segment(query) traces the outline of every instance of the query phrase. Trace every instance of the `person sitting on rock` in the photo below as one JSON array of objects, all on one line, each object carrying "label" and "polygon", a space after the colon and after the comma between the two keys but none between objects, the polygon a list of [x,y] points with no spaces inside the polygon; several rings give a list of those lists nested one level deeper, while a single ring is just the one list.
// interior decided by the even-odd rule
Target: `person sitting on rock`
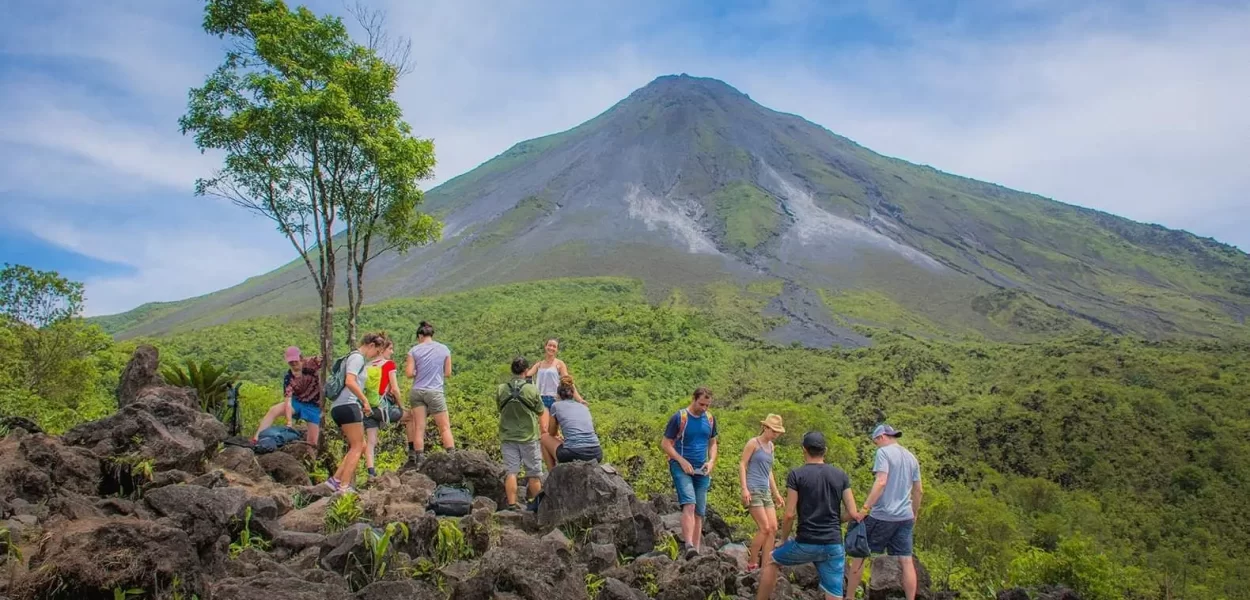
[{"label": "person sitting on rock", "polygon": [[742,500],[757,525],[757,532],[748,550],[747,559],[747,571],[753,571],[766,561],[766,551],[773,548],[777,530],[776,505],[785,506],[785,502],[776,485],[773,473],[774,453],[774,440],[785,432],[782,416],[770,413],[762,422],[760,435],[748,441],[744,448],[739,467],[740,483],[742,487]]},{"label": "person sitting on rock", "polygon": [[330,416],[339,427],[348,444],[348,450],[335,474],[325,482],[332,490],[355,492],[354,484],[357,466],[365,448],[364,415],[372,412],[367,396],[363,389],[366,384],[368,362],[379,356],[390,342],[384,333],[371,333],[363,336],[360,347],[344,358],[343,367],[346,373],[344,387],[330,407]]},{"label": "person sitting on rock", "polygon": [[272,406],[260,422],[257,432],[252,438],[253,444],[257,441],[261,432],[270,427],[279,416],[285,416],[288,426],[293,427],[296,421],[307,421],[306,442],[317,446],[322,415],[320,374],[321,362],[319,358],[304,359],[299,348],[292,345],[285,350],[284,359],[289,367],[283,379],[284,400]]},{"label": "person sitting on rock", "polygon": [[702,526],[706,511],[706,498],[718,452],[717,429],[714,418],[708,410],[712,401],[712,393],[706,388],[700,387],[694,391],[690,405],[678,411],[668,421],[661,444],[662,448],[669,458],[669,467],[681,508],[681,529],[685,554],[698,554],[702,539]]},{"label": "person sitting on rock", "polygon": [[551,419],[541,438],[543,457],[549,469],[560,463],[579,461],[602,461],[602,450],[588,406],[577,399],[578,394],[572,376],[563,376],[557,389],[558,400],[548,407]]},{"label": "person sitting on rock", "polygon": [[[824,462],[827,445],[822,433],[815,431],[805,434],[802,443],[806,464],[789,472],[787,479],[787,499],[781,534],[786,541],[772,552],[772,561],[765,566],[760,577],[757,600],[768,600],[775,586],[781,566],[797,566],[808,563],[815,564],[819,577],[819,587],[827,600],[840,600],[843,595],[845,556],[841,527],[843,521],[861,518],[856,509],[848,475],[842,470]],[[792,530],[796,532],[793,538],[789,537]]]},{"label": "person sitting on rock", "polygon": [[511,364],[512,381],[498,386],[496,398],[500,414],[499,429],[503,457],[506,470],[505,489],[508,510],[522,510],[517,500],[517,478],[523,466],[528,480],[527,489],[529,499],[534,499],[540,493],[543,462],[539,438],[539,416],[545,411],[536,385],[525,382],[524,375],[529,365],[525,357],[516,357]]}]

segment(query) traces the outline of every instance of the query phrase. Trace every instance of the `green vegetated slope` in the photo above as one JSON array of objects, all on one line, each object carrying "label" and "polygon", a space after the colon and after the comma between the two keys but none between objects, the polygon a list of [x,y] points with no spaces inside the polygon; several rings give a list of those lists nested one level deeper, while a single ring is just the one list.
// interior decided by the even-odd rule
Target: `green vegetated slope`
[{"label": "green vegetated slope", "polygon": [[[884,300],[945,334],[1016,342],[1092,328],[1162,339],[1168,336],[1250,340],[1250,256],[1233,247],[1185,232],[1140,223],[880,155],[798,116],[771,111],[722,81],[685,76],[658,78],[596,117],[569,130],[520,143],[473,170],[428,191],[424,208],[447,222],[446,239],[403,257],[386,255],[370,266],[371,299],[382,300],[564,276],[624,276],[640,279],[661,297],[678,288],[691,295],[706,283],[782,279],[789,294],[826,292],[841,299],[831,304],[845,321],[898,327],[899,320],[878,320],[853,300],[861,295]],[[99,322],[123,337],[159,334],[257,316],[310,310],[304,265],[297,263],[229,289]]]},{"label": "green vegetated slope", "polygon": [[[758,340],[774,323],[760,316],[762,305],[781,290],[777,283],[703,288],[697,307],[680,293],[659,304],[647,302],[640,281],[602,278],[517,284],[446,296],[385,302],[364,309],[363,329],[390,331],[401,352],[414,342],[417,322],[430,320],[453,353],[454,373],[447,386],[453,426],[460,444],[498,455],[493,387],[506,380],[509,361],[519,353],[536,359],[545,338],[560,337],[563,357],[590,403],[610,462],[643,494],[670,489],[659,441],[664,421],[699,384],[712,387],[723,441],[710,501],[737,526],[750,523],[738,500],[736,461],[743,445],[767,413],[783,414],[789,432],[778,445],[778,481],[801,460],[797,441],[806,430],[821,429],[831,438],[830,461],[848,470],[861,501],[869,490],[873,449],[865,433],[883,417],[907,433],[902,441],[920,457],[927,493],[916,536],[920,554],[938,583],[979,599],[1007,584],[1068,582],[1089,598],[1250,598],[1250,516],[1239,508],[1250,487],[1250,345],[1189,341],[1149,342],[1090,331],[1035,344],[940,341],[868,328],[875,346],[852,351],[775,347]],[[246,376],[245,401],[249,425],[278,397],[282,349],[289,344],[314,347],[314,320],[308,314],[250,320],[153,339],[167,362],[185,357],[222,362]],[[1027,319],[1027,306],[1010,313]]]}]

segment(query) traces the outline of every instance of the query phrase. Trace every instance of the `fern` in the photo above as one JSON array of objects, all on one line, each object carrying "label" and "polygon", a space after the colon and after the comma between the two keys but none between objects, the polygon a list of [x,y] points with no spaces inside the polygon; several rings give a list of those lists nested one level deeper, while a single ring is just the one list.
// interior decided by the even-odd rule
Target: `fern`
[{"label": "fern", "polygon": [[237,374],[227,373],[226,367],[218,367],[207,361],[198,364],[189,358],[185,362],[185,371],[175,366],[163,369],[162,374],[168,384],[195,389],[202,410],[221,417],[230,388],[239,378]]},{"label": "fern", "polygon": [[327,534],[337,533],[346,529],[363,518],[363,511],[360,505],[358,494],[347,492],[336,497],[327,508],[324,521],[324,527]]}]

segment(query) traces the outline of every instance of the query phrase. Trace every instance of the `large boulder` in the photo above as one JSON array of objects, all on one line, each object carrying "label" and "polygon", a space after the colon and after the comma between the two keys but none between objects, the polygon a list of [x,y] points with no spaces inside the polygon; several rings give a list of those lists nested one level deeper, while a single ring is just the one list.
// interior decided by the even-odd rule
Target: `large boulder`
[{"label": "large boulder", "polygon": [[616,524],[613,539],[619,553],[625,556],[632,557],[642,555],[654,549],[658,542],[663,531],[661,520],[650,503],[643,503],[631,497],[631,517]]},{"label": "large boulder", "polygon": [[656,596],[656,600],[704,600],[720,591],[731,595],[737,594],[737,566],[733,560],[716,554],[709,554],[697,557],[682,564],[677,572],[659,582],[660,593]]},{"label": "large boulder", "polygon": [[127,405],[111,416],[74,427],[63,438],[67,444],[87,448],[98,458],[112,466],[114,471],[129,470],[139,464],[150,464],[153,471],[180,470],[193,474],[204,472],[203,464],[216,453],[218,445],[227,437],[224,425],[208,414],[165,396],[145,396]]},{"label": "large boulder", "polygon": [[[902,584],[902,571],[898,557],[886,556],[872,558],[868,595],[868,600],[892,600],[905,597]],[[912,558],[916,567],[918,584],[916,598],[922,600],[930,598],[930,578],[927,571],[918,559]]]},{"label": "large boulder", "polygon": [[476,573],[455,585],[451,600],[490,600],[496,591],[510,592],[517,598],[524,600],[586,600],[585,567],[572,563],[569,551],[539,539],[508,529],[502,534],[500,544],[486,553],[479,562]]},{"label": "large boulder", "polygon": [[211,465],[249,478],[255,481],[259,481],[267,475],[267,471],[260,466],[256,455],[251,449],[238,446],[227,446],[213,458]]},{"label": "large boulder", "polygon": [[273,452],[265,454],[257,455],[255,459],[261,468],[266,473],[276,482],[283,485],[300,487],[309,486],[311,482],[308,474],[302,463],[294,455],[284,452]]},{"label": "large boulder", "polygon": [[340,532],[326,538],[321,547],[320,560],[320,566],[328,571],[340,574],[347,574],[350,568],[368,564],[369,558],[365,535],[370,528],[369,524],[357,523]]},{"label": "large boulder", "polygon": [[160,397],[198,410],[199,404],[194,390],[167,385],[159,370],[159,351],[150,345],[140,345],[135,351],[120,375],[117,391],[118,410],[144,398]]},{"label": "large boulder", "polygon": [[345,583],[316,581],[307,577],[290,577],[276,576],[270,572],[247,577],[219,580],[212,585],[212,600],[353,600],[353,597]]},{"label": "large boulder", "polygon": [[305,533],[321,533],[324,527],[325,516],[333,497],[324,497],[300,509],[291,511],[281,517],[280,524],[283,529]]},{"label": "large boulder", "polygon": [[430,478],[420,473],[410,471],[402,474],[387,473],[373,480],[369,488],[361,492],[360,496],[362,509],[373,524],[380,526],[393,522],[408,522],[421,518],[426,513],[428,504],[436,485]]},{"label": "large boulder", "polygon": [[211,564],[223,556],[230,542],[232,530],[240,527],[248,500],[247,492],[239,488],[209,488],[184,484],[163,487],[148,493],[144,499],[147,504],[157,515],[168,518],[178,525],[187,535],[200,553],[202,563]]},{"label": "large boulder", "polygon": [[491,460],[484,452],[476,450],[456,450],[452,452],[430,453],[420,467],[420,472],[439,485],[454,484],[468,484],[477,496],[485,496],[500,504],[505,503],[503,480],[506,473],[502,465]]},{"label": "large boulder", "polygon": [[100,461],[91,453],[81,448],[67,447],[57,438],[41,434],[29,434],[24,430],[14,430],[7,436],[0,438],[0,500],[6,501],[20,499],[34,503],[43,502],[54,496],[65,494],[94,495],[99,492],[101,473]]},{"label": "large boulder", "polygon": [[609,466],[579,461],[558,465],[550,472],[544,484],[544,495],[538,510],[539,524],[544,527],[559,527],[568,524],[587,526],[603,523],[618,523],[632,518],[631,502],[633,498],[632,488]]},{"label": "large boulder", "polygon": [[188,596],[197,588],[201,573],[201,562],[186,532],[171,523],[116,517],[66,522],[62,528],[47,533],[37,552],[30,558],[29,569],[15,584],[11,595],[17,600],[31,600],[47,598],[98,598],[102,590],[141,588],[172,589],[176,578]]}]

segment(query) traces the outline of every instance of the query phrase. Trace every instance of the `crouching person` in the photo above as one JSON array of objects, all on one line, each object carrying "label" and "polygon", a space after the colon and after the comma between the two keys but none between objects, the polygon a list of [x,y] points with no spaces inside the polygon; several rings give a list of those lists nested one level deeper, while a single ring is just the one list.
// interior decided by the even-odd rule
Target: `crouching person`
[{"label": "crouching person", "polygon": [[503,459],[506,469],[505,490],[508,510],[521,510],[517,497],[517,478],[523,466],[528,480],[528,498],[534,499],[541,490],[541,480],[543,461],[539,438],[539,416],[543,414],[544,408],[536,386],[525,382],[524,375],[529,366],[525,357],[517,357],[511,364],[512,381],[498,387],[496,401],[500,413],[499,428]]},{"label": "crouching person", "polygon": [[[814,564],[819,574],[820,588],[826,600],[841,600],[844,591],[845,555],[841,527],[842,521],[861,518],[857,513],[848,475],[840,469],[824,463],[826,440],[821,432],[809,432],[804,437],[802,443],[806,463],[788,474],[786,485],[788,494],[781,535],[786,541],[772,553],[772,561],[763,568],[756,600],[765,600],[771,597],[781,566],[796,566],[807,563]],[[788,537],[797,523],[794,538]]]},{"label": "crouching person", "polygon": [[578,400],[578,394],[572,376],[563,376],[557,389],[557,399],[549,408],[550,417],[547,431],[543,432],[541,440],[543,457],[549,469],[558,464],[576,461],[602,461],[602,450],[588,405]]}]

